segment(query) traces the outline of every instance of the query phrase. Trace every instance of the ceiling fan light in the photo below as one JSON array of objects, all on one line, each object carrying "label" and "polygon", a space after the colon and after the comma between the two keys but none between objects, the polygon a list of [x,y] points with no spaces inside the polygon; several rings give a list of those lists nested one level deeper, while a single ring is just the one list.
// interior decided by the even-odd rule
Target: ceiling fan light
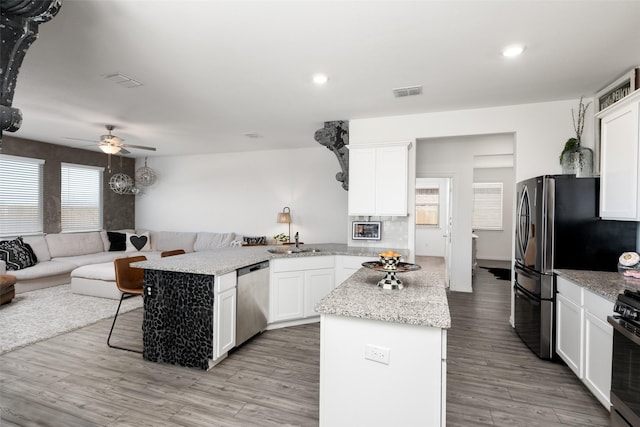
[{"label": "ceiling fan light", "polygon": [[105,144],[101,144],[103,145],[99,145],[100,148],[104,153],[109,154],[114,154],[118,153],[121,149],[121,147],[120,146]]}]

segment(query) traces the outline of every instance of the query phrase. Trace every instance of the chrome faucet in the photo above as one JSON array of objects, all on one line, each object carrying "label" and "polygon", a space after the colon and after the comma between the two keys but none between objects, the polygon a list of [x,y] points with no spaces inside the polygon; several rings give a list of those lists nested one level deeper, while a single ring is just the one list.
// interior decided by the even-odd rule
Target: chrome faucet
[{"label": "chrome faucet", "polygon": [[298,249],[299,249],[299,232],[296,232],[295,237],[294,235],[295,243],[295,248]]}]

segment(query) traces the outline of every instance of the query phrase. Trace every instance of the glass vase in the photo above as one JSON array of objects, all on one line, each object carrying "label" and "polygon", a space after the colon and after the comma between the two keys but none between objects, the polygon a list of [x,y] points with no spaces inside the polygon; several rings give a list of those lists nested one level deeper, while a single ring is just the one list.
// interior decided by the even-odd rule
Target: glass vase
[{"label": "glass vase", "polygon": [[589,177],[593,176],[593,151],[589,148],[578,145],[576,147],[564,153],[561,160],[562,172],[564,174],[573,174],[577,177]]}]

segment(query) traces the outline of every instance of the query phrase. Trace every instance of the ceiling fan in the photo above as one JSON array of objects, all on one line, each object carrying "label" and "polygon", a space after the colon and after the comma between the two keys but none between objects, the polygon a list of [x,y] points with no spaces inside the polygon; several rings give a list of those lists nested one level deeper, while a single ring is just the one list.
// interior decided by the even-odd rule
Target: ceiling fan
[{"label": "ceiling fan", "polygon": [[119,153],[124,154],[129,154],[130,152],[126,147],[145,150],[156,151],[156,148],[152,147],[138,145],[128,144],[123,144],[124,139],[114,135],[110,132],[116,127],[112,125],[105,125],[108,132],[108,135],[101,135],[98,144],[99,148],[106,154],[115,154]]}]

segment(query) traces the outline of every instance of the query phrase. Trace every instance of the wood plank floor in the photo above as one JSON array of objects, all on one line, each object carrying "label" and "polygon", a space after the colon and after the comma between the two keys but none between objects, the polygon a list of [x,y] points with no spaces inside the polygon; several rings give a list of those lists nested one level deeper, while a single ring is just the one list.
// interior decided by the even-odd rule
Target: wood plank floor
[{"label": "wood plank floor", "polygon": [[[111,320],[104,321],[0,356],[0,402],[2,426],[278,426],[318,426],[319,324],[313,324],[264,332],[232,353],[229,358],[208,372],[143,361],[139,354],[108,348],[105,343]],[[540,361],[522,344],[508,324],[509,308],[509,283],[497,280],[480,268],[474,286],[474,294],[450,293],[449,297],[454,327],[449,331],[447,412],[448,426],[565,426],[608,425],[608,414],[564,365]],[[138,310],[119,317],[112,343],[140,348],[142,311]]]}]

